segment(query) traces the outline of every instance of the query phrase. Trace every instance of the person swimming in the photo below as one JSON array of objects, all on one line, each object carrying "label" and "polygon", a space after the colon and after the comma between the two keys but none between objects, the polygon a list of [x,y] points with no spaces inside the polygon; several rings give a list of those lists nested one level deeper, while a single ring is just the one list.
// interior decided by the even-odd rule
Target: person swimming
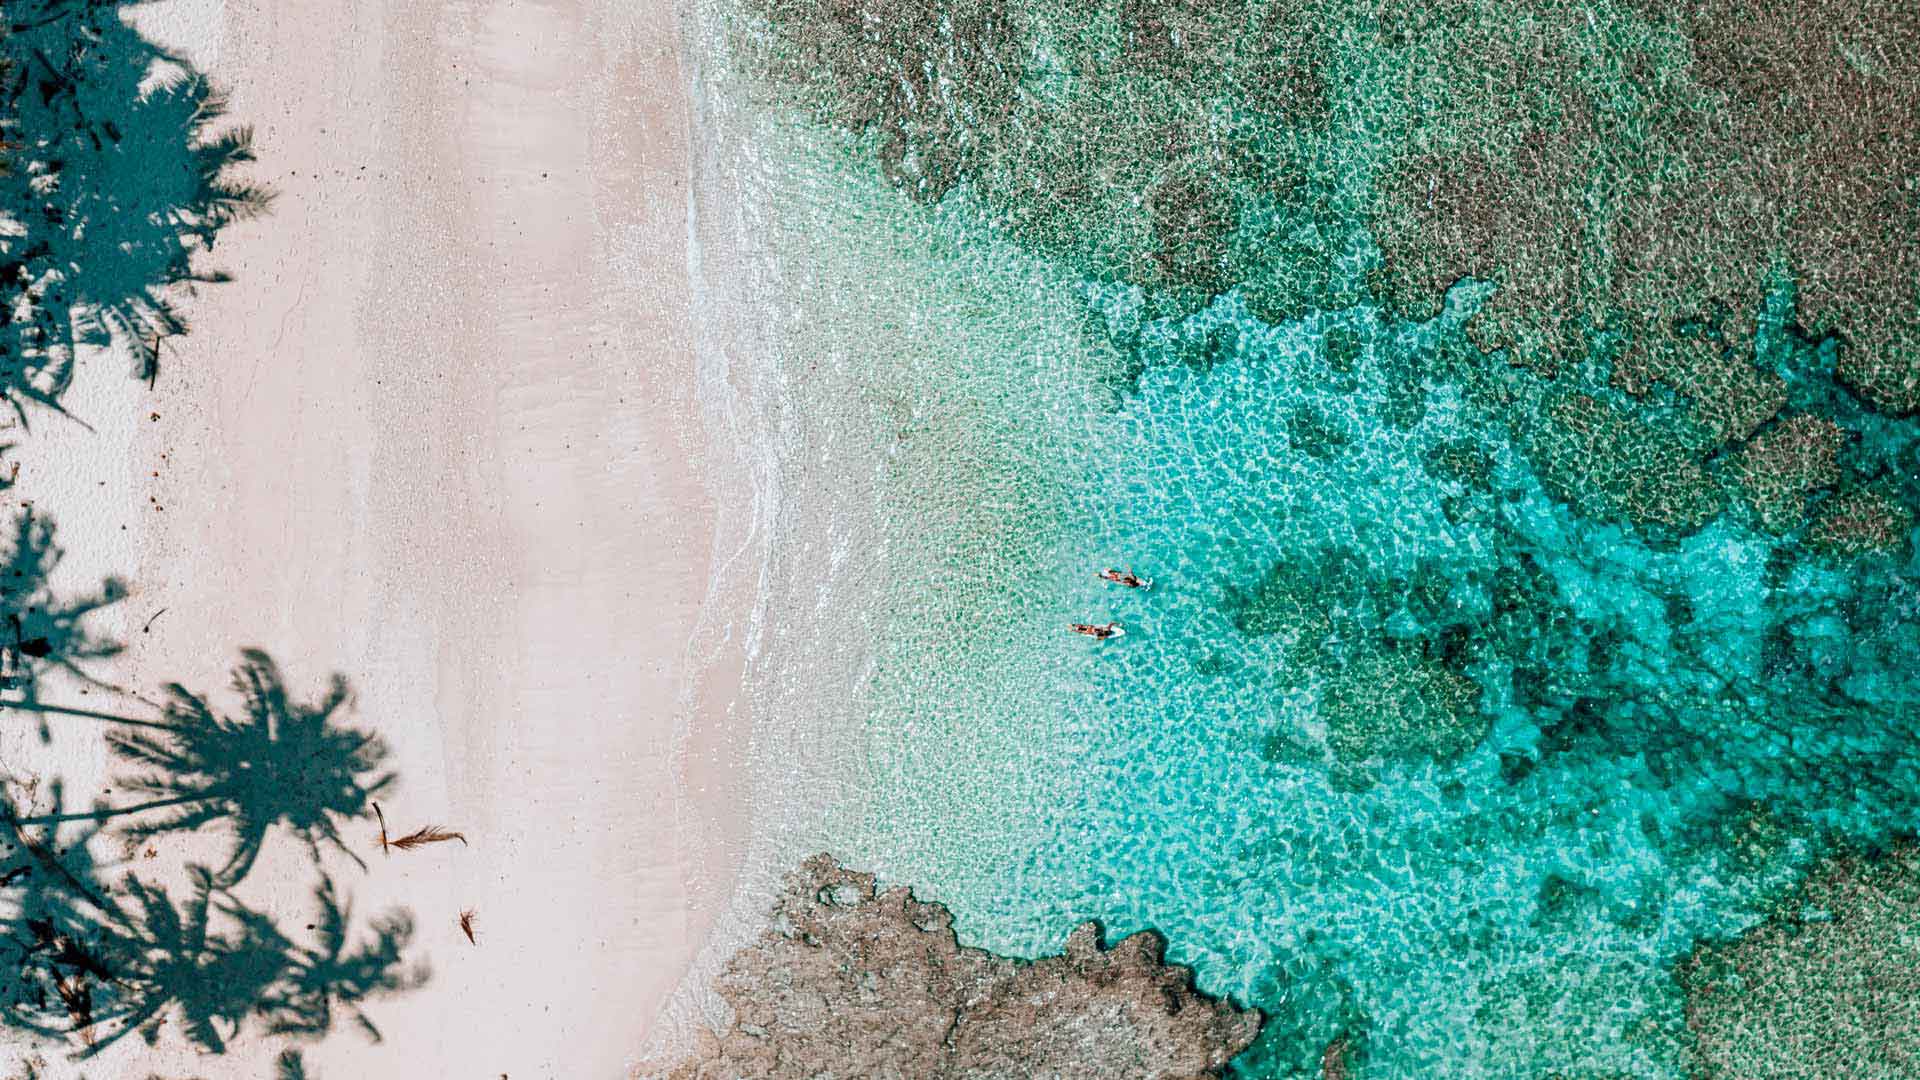
[{"label": "person swimming", "polygon": [[1130,571],[1120,571],[1108,567],[1097,575],[1100,579],[1119,584],[1131,589],[1150,588],[1151,580],[1141,578]]},{"label": "person swimming", "polygon": [[1124,635],[1125,631],[1119,624],[1112,622],[1102,624],[1070,623],[1070,628],[1073,632],[1099,640],[1103,640]]}]

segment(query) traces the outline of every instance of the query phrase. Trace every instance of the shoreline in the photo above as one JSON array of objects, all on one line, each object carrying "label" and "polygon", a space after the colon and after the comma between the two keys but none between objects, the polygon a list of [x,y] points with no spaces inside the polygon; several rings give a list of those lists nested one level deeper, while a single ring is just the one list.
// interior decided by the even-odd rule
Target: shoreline
[{"label": "shoreline", "polygon": [[[713,917],[691,969],[672,997],[635,1077],[657,1077],[680,1062],[705,1029],[723,1029],[730,1016],[713,979],[737,953],[758,941],[795,868],[839,835],[838,818],[858,805],[865,762],[863,712],[880,580],[866,560],[847,556],[879,541],[873,486],[883,464],[879,452],[854,445],[841,421],[868,405],[841,371],[811,352],[800,326],[809,317],[787,281],[796,237],[778,193],[789,147],[766,144],[764,127],[745,108],[743,76],[728,67],[725,4],[695,0],[687,9],[691,105],[698,131],[689,226],[700,390],[714,461],[731,455],[753,500],[725,508],[716,539],[715,592],[733,598],[717,610],[751,613],[726,627],[733,658],[741,664],[739,723],[708,729],[747,743],[736,747],[731,787],[751,821],[727,878],[710,882]],[[693,731],[680,749],[684,784],[697,792],[710,776],[714,741]]]}]

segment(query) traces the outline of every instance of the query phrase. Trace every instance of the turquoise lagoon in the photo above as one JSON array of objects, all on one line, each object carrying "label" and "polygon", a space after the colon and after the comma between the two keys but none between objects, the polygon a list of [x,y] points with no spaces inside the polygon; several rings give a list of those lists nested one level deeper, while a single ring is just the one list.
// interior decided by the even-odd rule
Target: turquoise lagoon
[{"label": "turquoise lagoon", "polygon": [[[1270,1018],[1261,1042],[1236,1065],[1244,1076],[1319,1076],[1326,1047],[1345,1038],[1361,1077],[1686,1076],[1684,1002],[1671,971],[1696,945],[1749,928],[1836,842],[1874,846],[1913,828],[1920,750],[1912,733],[1920,594],[1909,557],[1834,563],[1726,515],[1679,540],[1582,517],[1549,493],[1512,419],[1541,384],[1468,344],[1460,326],[1491,286],[1462,282],[1437,320],[1412,324],[1363,305],[1268,325],[1230,291],[1195,313],[1156,314],[1136,288],[1089,281],[999,240],[956,199],[917,207],[883,184],[863,147],[816,129],[760,118],[757,191],[779,275],[777,386],[789,449],[788,497],[860,499],[872,531],[830,561],[819,551],[786,567],[870,591],[871,609],[785,620],[779,678],[804,682],[814,654],[858,673],[848,794],[818,837],[842,858],[953,907],[964,940],[1015,955],[1055,951],[1075,921],[1097,917],[1115,934],[1156,927],[1206,990],[1259,1006]],[[1915,427],[1867,412],[1831,386],[1832,347],[1796,338],[1785,287],[1759,319],[1758,357],[1787,378],[1797,408],[1819,407],[1863,434],[1845,452],[1862,471],[1914,475]],[[1113,618],[1128,634],[1101,644],[1067,633],[1066,623]],[[1131,566],[1155,585],[1132,593],[1094,579],[1103,566]]]}]

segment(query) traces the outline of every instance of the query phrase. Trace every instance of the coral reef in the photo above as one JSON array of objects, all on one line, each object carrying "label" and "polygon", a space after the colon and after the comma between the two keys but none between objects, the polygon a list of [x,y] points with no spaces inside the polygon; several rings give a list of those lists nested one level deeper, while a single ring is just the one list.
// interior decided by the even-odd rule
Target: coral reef
[{"label": "coral reef", "polygon": [[[1903,45],[1920,32],[1914,9],[1888,0],[1797,0],[1756,10],[1734,0],[1712,0],[1675,11],[1649,4],[1445,0],[1436,4],[1122,0],[1066,15],[1003,0],[959,4],[754,0],[739,38],[750,69],[817,120],[870,140],[882,173],[910,197],[936,202],[961,187],[1016,240],[1088,270],[1197,302],[1236,285],[1268,322],[1338,295],[1356,228],[1376,242],[1375,292],[1403,311],[1430,315],[1463,276],[1498,281],[1501,290],[1473,319],[1475,341],[1549,374],[1583,360],[1596,340],[1614,340],[1613,384],[1637,396],[1664,385],[1721,441],[1748,436],[1785,403],[1780,378],[1752,363],[1753,316],[1782,270],[1798,283],[1800,316],[1814,333],[1842,335],[1839,377],[1873,403],[1894,412],[1920,410],[1920,198],[1920,58]],[[1371,89],[1365,100],[1337,103],[1343,69]],[[1349,176],[1366,186],[1356,202],[1339,190]]]},{"label": "coral reef", "polygon": [[1068,937],[1064,954],[1025,963],[959,944],[945,907],[916,900],[904,886],[878,892],[872,875],[845,870],[824,853],[808,859],[787,881],[773,912],[773,926],[731,959],[716,988],[736,1014],[727,1030],[709,1035],[690,1058],[664,1071],[669,1080],[712,1080],[745,1076],[773,1080],[837,1076],[939,1080],[979,1080],[1010,1076],[1134,1080],[1218,1077],[1231,1058],[1254,1041],[1260,1014],[1208,999],[1193,988],[1188,970],[1163,963],[1161,938],[1144,931],[1105,949],[1097,923],[1082,924]]},{"label": "coral reef", "polygon": [[935,203],[963,186],[989,219],[1032,250],[1072,260],[1088,273],[1144,284],[1193,305],[1262,269],[1268,255],[1233,241],[1240,228],[1290,198],[1302,172],[1286,133],[1323,112],[1318,40],[1310,31],[1310,4],[1191,0],[1170,4],[1126,1],[1093,11],[1031,9],[1002,0],[970,0],[961,4],[755,0],[739,36],[741,52],[783,99],[830,126],[875,140],[874,153],[887,180],[914,199]]},{"label": "coral reef", "polygon": [[1015,99],[1023,65],[1009,4],[1002,0],[975,0],[955,6],[919,0],[896,3],[820,3],[807,0],[767,0],[763,16],[779,33],[765,57],[770,75],[799,89],[815,119],[853,132],[875,131],[879,164],[890,182],[917,201],[939,202],[956,184],[977,174]]},{"label": "coral reef", "polygon": [[1303,659],[1317,658],[1321,644],[1332,629],[1332,608],[1359,587],[1358,570],[1352,555],[1335,549],[1304,558],[1277,560],[1251,592],[1230,597],[1234,624],[1241,633],[1256,637],[1289,632]]},{"label": "coral reef", "polygon": [[1533,421],[1527,449],[1549,491],[1582,512],[1604,520],[1627,520],[1681,534],[1695,531],[1722,511],[1725,498],[1703,465],[1704,447],[1685,425],[1653,421],[1624,406],[1590,393],[1569,393],[1550,401]]},{"label": "coral reef", "polygon": [[[1920,59],[1906,45],[1920,29],[1912,8],[1866,0],[1799,0],[1762,9],[1722,0],[1673,9],[1531,0],[1518,8],[1455,0],[1415,13],[1391,2],[1378,5],[1376,37],[1389,54],[1407,131],[1374,179],[1366,218],[1381,251],[1375,291],[1402,312],[1435,314],[1447,287],[1468,276],[1499,284],[1468,324],[1475,342],[1555,382],[1545,414],[1533,418],[1535,459],[1554,493],[1587,515],[1681,536],[1706,524],[1724,505],[1703,467],[1707,457],[1732,448],[1734,483],[1767,531],[1784,534],[1806,523],[1807,494],[1838,483],[1821,419],[1793,419],[1741,448],[1789,403],[1785,380],[1755,359],[1756,316],[1772,293],[1790,279],[1804,335],[1839,337],[1837,379],[1879,408],[1900,414],[1920,407],[1920,114]],[[1628,400],[1601,400],[1602,380]]]},{"label": "coral reef", "polygon": [[1635,10],[1541,0],[1510,7],[1455,0],[1414,14],[1383,3],[1378,33],[1397,58],[1402,95],[1419,103],[1402,149],[1376,179],[1371,221],[1382,252],[1381,291],[1405,311],[1431,311],[1445,287],[1464,275],[1491,278],[1503,286],[1478,319],[1477,337],[1547,371],[1585,356],[1587,335],[1614,331],[1628,340],[1614,367],[1615,384],[1637,394],[1660,382],[1689,399],[1703,423],[1728,439],[1750,431],[1782,401],[1777,381],[1748,361],[1751,322],[1779,266],[1799,282],[1799,313],[1810,328],[1844,336],[1839,376],[1875,403],[1900,412],[1920,407],[1916,278],[1920,276],[1920,204],[1913,196],[1920,145],[1920,58],[1907,45],[1920,29],[1912,6],[1873,0],[1804,0],[1760,7],[1728,0]]},{"label": "coral reef", "polygon": [[1441,761],[1454,760],[1473,748],[1486,732],[1488,722],[1478,713],[1479,688],[1470,680],[1452,672],[1412,647],[1367,652],[1338,670],[1322,697],[1321,716],[1327,725],[1331,747],[1341,762],[1356,763],[1379,757],[1428,756]]},{"label": "coral reef", "polygon": [[1832,860],[1771,918],[1730,943],[1700,946],[1677,970],[1687,995],[1686,1018],[1695,1041],[1695,1075],[1703,1080],[1767,1080],[1833,1075],[1875,1080],[1911,1077],[1920,1065],[1920,854],[1910,843],[1876,858],[1847,854]]},{"label": "coral reef", "polygon": [[1807,544],[1814,550],[1830,556],[1855,556],[1872,552],[1899,553],[1907,548],[1914,521],[1914,513],[1896,501],[1882,486],[1866,485],[1845,491],[1821,503],[1807,532]]},{"label": "coral reef", "polygon": [[1778,535],[1804,523],[1809,494],[1831,486],[1842,478],[1836,458],[1847,434],[1831,420],[1813,414],[1796,414],[1757,435],[1734,454],[1731,469],[1736,486],[1765,529]]},{"label": "coral reef", "polygon": [[[1920,806],[1920,743],[1909,720],[1920,597],[1908,567],[1920,430],[1910,408],[1914,156],[1910,13],[1877,0],[1800,0],[1763,12],[1716,0],[1668,8],[1622,0],[1102,3],[1062,16],[1007,0],[992,7],[1000,68],[976,71],[950,36],[973,22],[915,16],[913,117],[996,102],[991,124],[952,138],[950,182],[936,192],[890,163],[888,122],[826,117],[864,193],[880,178],[941,211],[899,207],[902,245],[946,257],[946,237],[989,246],[1065,283],[1110,415],[1086,419],[1053,397],[1033,410],[1038,452],[1008,477],[1065,477],[1064,542],[1033,557],[1044,580],[1015,590],[982,580],[970,602],[1017,594],[1023,619],[1088,602],[1083,549],[1154,559],[1155,593],[1098,597],[1141,629],[1120,648],[1055,653],[1037,637],[1001,668],[893,649],[890,670],[964,671],[962,680],[896,676],[886,700],[888,821],[873,830],[925,867],[964,920],[1031,954],[1056,940],[1045,913],[1079,905],[1125,925],[1165,926],[1206,980],[1268,1010],[1262,1038],[1233,1064],[1242,1076],[1452,1075],[1598,1077],[1686,1075],[1687,1032],[1671,958],[1747,927],[1831,842],[1878,843]],[[827,10],[883,34],[895,16],[863,4],[757,0],[752,44],[764,60]],[[986,349],[955,359],[967,386],[1009,387],[1032,374]],[[791,104],[837,93],[837,60],[776,80]],[[1010,780],[1030,793],[1018,814],[960,803]],[[957,336],[982,321],[972,309],[933,326]],[[1019,896],[990,868],[1023,866]],[[952,852],[993,835],[993,857]],[[997,495],[991,468],[964,490]]]},{"label": "coral reef", "polygon": [[[1252,591],[1228,597],[1235,628],[1249,637],[1277,636],[1285,642],[1286,654],[1301,674],[1315,673],[1321,681],[1318,715],[1326,730],[1328,747],[1337,763],[1346,767],[1388,759],[1426,756],[1442,762],[1456,759],[1477,745],[1488,727],[1479,710],[1479,685],[1452,668],[1441,655],[1448,620],[1434,613],[1448,604],[1444,577],[1434,574],[1412,581],[1370,581],[1355,556],[1334,548],[1313,555],[1277,561]],[[1395,642],[1384,631],[1397,606],[1430,615],[1435,625],[1419,642]],[[1474,461],[1469,447],[1447,447],[1470,470]]]}]

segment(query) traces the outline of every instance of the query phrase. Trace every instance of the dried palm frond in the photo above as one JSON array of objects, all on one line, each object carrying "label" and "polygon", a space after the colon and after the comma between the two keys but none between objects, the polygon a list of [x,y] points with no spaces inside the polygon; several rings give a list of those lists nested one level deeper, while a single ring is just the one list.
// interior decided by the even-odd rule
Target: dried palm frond
[{"label": "dried palm frond", "polygon": [[77,974],[70,978],[59,978],[54,983],[54,989],[66,1008],[73,1023],[73,1030],[88,1047],[95,1043],[92,1030],[93,1017],[92,993],[83,974]]},{"label": "dried palm frond", "polygon": [[404,851],[430,844],[457,840],[465,845],[467,841],[462,833],[449,830],[436,825],[422,827],[407,835],[390,841],[391,846]]}]

